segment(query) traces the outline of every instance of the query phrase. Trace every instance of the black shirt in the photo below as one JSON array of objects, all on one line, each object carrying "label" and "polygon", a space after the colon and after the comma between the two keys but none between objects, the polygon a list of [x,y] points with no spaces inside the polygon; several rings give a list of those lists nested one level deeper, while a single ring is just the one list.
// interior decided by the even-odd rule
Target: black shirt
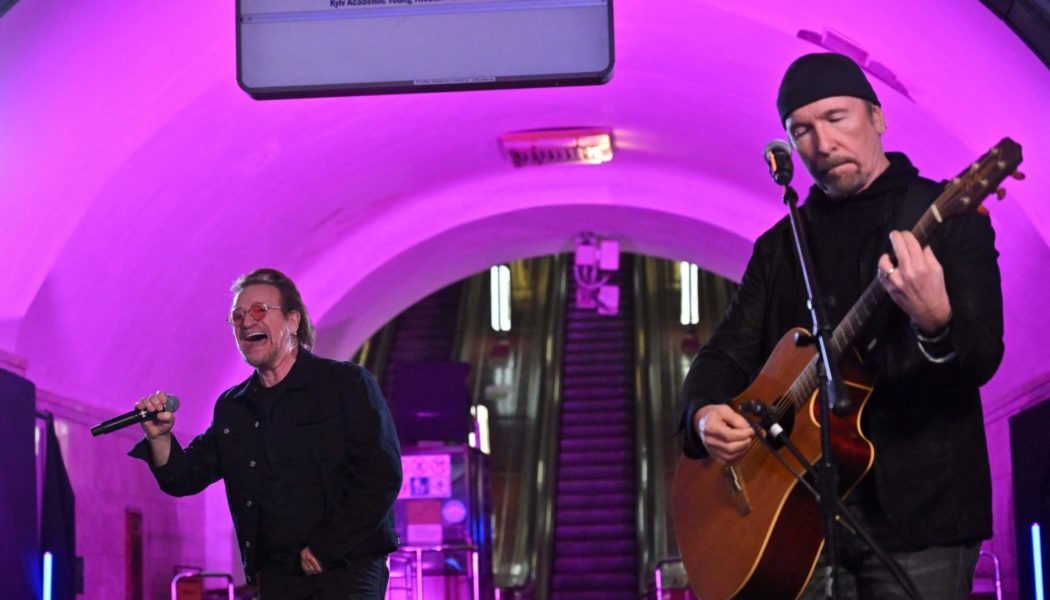
[{"label": "black shirt", "polygon": [[918,172],[905,158],[891,153],[891,164],[868,188],[853,196],[835,200],[830,199],[818,188],[814,187],[806,203],[807,235],[820,288],[827,300],[828,316],[832,327],[837,325],[860,296],[869,282],[861,276],[865,245],[872,235],[882,227],[894,197],[904,192]]},{"label": "black shirt", "polygon": [[[223,478],[248,582],[259,570],[299,574],[299,552],[307,545],[326,569],[346,564],[356,558],[390,552],[398,547],[391,510],[401,485],[400,449],[389,410],[373,377],[358,365],[319,358],[301,348],[294,366],[282,382],[268,391],[260,385],[257,374],[224,392],[216,402],[212,425],[184,450],[173,437],[169,462],[152,470],[162,490],[174,496],[196,494],[218,479]],[[145,439],[129,453],[149,462],[152,454]]]}]

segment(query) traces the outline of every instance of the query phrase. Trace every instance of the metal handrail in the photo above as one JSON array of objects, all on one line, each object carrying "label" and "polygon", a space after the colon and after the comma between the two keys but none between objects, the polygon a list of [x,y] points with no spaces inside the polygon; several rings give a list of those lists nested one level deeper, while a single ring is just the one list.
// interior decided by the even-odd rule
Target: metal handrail
[{"label": "metal handrail", "polygon": [[178,600],[178,582],[183,579],[194,577],[198,577],[202,579],[211,578],[223,578],[226,582],[228,600],[235,600],[234,583],[233,576],[227,573],[211,572],[206,572],[195,570],[185,570],[179,572],[173,577],[170,588],[171,592],[171,600]]},{"label": "metal handrail", "polygon": [[638,552],[638,581],[643,588],[651,568],[650,564],[659,547],[656,537],[663,537],[663,531],[653,522],[656,515],[661,514],[658,496],[662,497],[662,477],[659,465],[661,454],[656,446],[660,441],[654,430],[654,403],[659,403],[662,397],[650,377],[650,367],[657,357],[652,350],[652,335],[658,331],[649,322],[652,312],[646,276],[648,266],[645,257],[638,255],[633,257],[634,263],[632,288],[634,295],[634,378],[635,396],[634,409],[636,498],[636,541]]},{"label": "metal handrail", "polygon": [[471,583],[472,596],[470,600],[480,600],[480,587],[478,547],[473,545],[453,544],[439,544],[435,545],[404,545],[392,554],[411,556],[414,563],[414,574],[413,589],[416,600],[424,600],[423,583],[423,563],[422,556],[424,552],[467,552],[471,557],[467,566],[468,570],[467,576]]},{"label": "metal handrail", "polygon": [[993,582],[996,600],[1002,600],[1002,593],[1001,570],[1000,561],[997,555],[993,551],[981,549],[979,553],[979,557],[987,557],[991,559],[993,563],[994,580]]},{"label": "metal handrail", "polygon": [[537,311],[539,317],[546,317],[541,323],[546,326],[543,342],[543,366],[540,371],[530,370],[530,405],[534,412],[527,421],[527,439],[538,440],[532,447],[537,454],[533,520],[531,530],[533,554],[528,581],[533,585],[536,600],[546,600],[549,594],[553,551],[554,500],[558,442],[560,434],[559,421],[561,401],[561,371],[564,341],[564,324],[567,300],[567,255],[557,255],[551,261],[550,288],[546,296],[549,300],[548,314],[542,316],[543,311]]},{"label": "metal handrail", "polygon": [[636,386],[639,400],[636,404],[636,452],[638,459],[638,516],[639,580],[649,582],[654,569],[676,552],[669,530],[666,510],[668,493],[666,474],[673,465],[673,443],[670,437],[677,408],[678,384],[681,369],[676,360],[680,352],[675,345],[677,341],[669,332],[676,322],[666,294],[673,278],[673,263],[662,259],[639,256],[635,267],[636,345]]}]

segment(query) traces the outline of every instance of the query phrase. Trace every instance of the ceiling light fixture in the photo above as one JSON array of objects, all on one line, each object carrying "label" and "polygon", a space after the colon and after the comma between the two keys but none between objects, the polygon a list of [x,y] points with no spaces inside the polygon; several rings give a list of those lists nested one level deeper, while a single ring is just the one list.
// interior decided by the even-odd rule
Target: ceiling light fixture
[{"label": "ceiling light fixture", "polygon": [[613,142],[611,130],[598,128],[552,128],[521,131],[505,133],[498,138],[502,153],[517,167],[558,163],[599,164],[613,160]]}]

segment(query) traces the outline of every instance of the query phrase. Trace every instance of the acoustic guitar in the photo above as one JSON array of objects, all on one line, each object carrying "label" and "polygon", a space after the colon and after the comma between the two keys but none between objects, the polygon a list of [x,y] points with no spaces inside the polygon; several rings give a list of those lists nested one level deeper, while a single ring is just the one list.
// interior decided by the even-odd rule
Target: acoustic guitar
[{"label": "acoustic guitar", "polygon": [[[702,600],[798,598],[810,577],[823,545],[823,527],[818,502],[795,475],[806,473],[806,467],[784,448],[770,447],[756,439],[742,458],[727,466],[710,458],[694,459],[680,457],[672,489],[672,520],[691,587]],[[799,347],[795,342],[796,333],[808,333],[800,329],[786,332],[751,385],[728,403],[738,411],[745,402],[758,399],[768,407],[768,412],[783,426],[810,466],[821,458],[817,399],[817,350],[811,345]],[[1006,138],[948,183],[944,191],[925,212],[911,231],[923,246],[943,219],[977,210],[984,198],[994,191],[1001,198],[1004,193],[998,186],[1022,161],[1020,145]],[[847,495],[871,468],[875,450],[860,429],[860,418],[873,389],[859,370],[851,370],[846,361],[840,361],[854,409],[845,416],[830,419],[833,457],[839,468],[840,494]],[[831,344],[835,356],[843,356],[888,295],[880,282],[873,280],[834,331]]]}]

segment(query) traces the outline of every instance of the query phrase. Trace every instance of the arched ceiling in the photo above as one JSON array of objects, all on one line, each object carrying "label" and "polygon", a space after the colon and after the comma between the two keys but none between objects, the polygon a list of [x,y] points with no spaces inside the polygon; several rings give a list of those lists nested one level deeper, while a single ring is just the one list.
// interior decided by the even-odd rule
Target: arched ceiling
[{"label": "arched ceiling", "polygon": [[[245,373],[222,319],[229,306],[228,286],[236,275],[262,265],[283,269],[297,280],[320,327],[322,352],[345,357],[378,326],[430,291],[498,261],[568,250],[577,231],[590,230],[622,239],[627,250],[691,260],[729,277],[739,276],[753,239],[785,212],[757,156],[767,140],[783,135],[772,104],[780,76],[791,59],[820,48],[798,37],[799,30],[835,31],[867,50],[904,84],[911,99],[876,81],[889,123],[886,146],[907,152],[929,177],[950,177],[1006,134],[1025,146],[1027,181],[1010,186],[1007,201],[992,207],[1002,258],[1007,307],[1007,360],[985,395],[999,402],[1049,376],[1040,351],[1050,326],[1040,306],[1050,259],[1050,174],[1038,167],[1050,153],[1050,72],[992,12],[975,2],[887,0],[877,11],[866,1],[820,1],[797,5],[771,1],[658,3],[616,0],[616,67],[612,82],[602,86],[257,102],[236,86],[233,4],[216,2],[119,3],[97,0],[77,3],[20,2],[0,19],[0,348],[26,359],[29,378],[46,389],[118,411],[156,387],[179,392],[189,418],[204,422],[214,394]],[[509,130],[582,125],[610,127],[616,136],[617,156],[606,165],[514,168],[498,154],[497,136]]]}]

